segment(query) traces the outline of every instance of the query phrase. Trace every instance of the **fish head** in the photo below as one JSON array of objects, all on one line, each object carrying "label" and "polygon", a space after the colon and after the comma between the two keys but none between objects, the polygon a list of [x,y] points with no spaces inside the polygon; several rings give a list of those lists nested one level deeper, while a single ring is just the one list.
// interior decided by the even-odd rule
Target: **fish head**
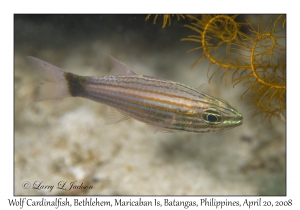
[{"label": "fish head", "polygon": [[206,132],[217,132],[230,129],[240,125],[243,123],[243,117],[241,113],[231,106],[225,101],[221,99],[214,100],[214,103],[211,103],[211,106],[206,107],[201,113],[201,117],[204,123],[206,124],[207,128]]}]

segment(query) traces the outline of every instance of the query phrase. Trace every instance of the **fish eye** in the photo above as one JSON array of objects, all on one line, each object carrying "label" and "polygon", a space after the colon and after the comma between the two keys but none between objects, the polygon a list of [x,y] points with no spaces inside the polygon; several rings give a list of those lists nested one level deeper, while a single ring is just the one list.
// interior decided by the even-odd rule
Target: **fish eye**
[{"label": "fish eye", "polygon": [[221,123],[222,119],[222,117],[220,111],[219,111],[215,108],[211,108],[204,110],[202,114],[202,118],[206,124],[207,123],[209,125],[216,125]]},{"label": "fish eye", "polygon": [[213,122],[219,121],[218,120],[218,119],[215,115],[209,114],[207,117],[208,121]]}]

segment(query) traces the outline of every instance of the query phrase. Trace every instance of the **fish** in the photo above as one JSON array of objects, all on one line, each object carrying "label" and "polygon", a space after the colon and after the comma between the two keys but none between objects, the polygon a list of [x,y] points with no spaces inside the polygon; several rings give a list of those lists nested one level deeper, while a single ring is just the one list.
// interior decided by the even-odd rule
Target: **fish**
[{"label": "fish", "polygon": [[43,81],[37,89],[36,98],[37,101],[48,100],[70,97],[80,97],[111,106],[112,110],[106,123],[111,124],[121,122],[131,118],[135,119],[146,124],[151,132],[166,132],[183,131],[197,133],[212,133],[227,130],[238,126],[243,123],[243,115],[231,106],[225,100],[217,98],[205,93],[198,89],[170,80],[149,76],[139,75],[123,63],[108,54],[113,70],[113,74],[108,76],[82,76],[66,71],[46,62],[34,57],[27,56],[28,60],[38,67],[38,71],[43,79]]}]

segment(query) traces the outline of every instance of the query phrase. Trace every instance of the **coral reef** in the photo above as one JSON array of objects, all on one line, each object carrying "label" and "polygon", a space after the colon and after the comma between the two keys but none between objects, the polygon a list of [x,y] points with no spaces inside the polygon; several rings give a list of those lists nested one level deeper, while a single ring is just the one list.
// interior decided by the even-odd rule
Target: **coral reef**
[{"label": "coral reef", "polygon": [[[262,121],[268,118],[270,122],[272,117],[276,117],[281,121],[285,123],[286,106],[286,58],[285,33],[286,15],[278,15],[274,23],[271,18],[266,26],[258,15],[257,17],[258,23],[256,27],[252,22],[246,19],[242,22],[237,21],[239,15],[177,15],[178,19],[186,17],[192,22],[183,26],[195,31],[198,35],[191,35],[181,41],[190,41],[198,43],[200,45],[188,51],[202,50],[202,56],[192,64],[193,68],[201,61],[209,58],[210,64],[207,74],[211,80],[218,72],[222,72],[221,80],[231,75],[233,83],[233,87],[238,84],[242,84],[245,88],[245,92],[240,97],[252,104],[249,110],[253,110],[253,116],[260,114]],[[163,29],[169,20],[169,26],[171,23],[171,19],[170,15],[164,15]],[[212,66],[216,66],[211,74],[210,71]],[[155,22],[158,15],[156,15],[154,21]],[[149,19],[149,14],[146,19]]]},{"label": "coral reef", "polygon": [[[163,15],[163,23],[162,28],[166,28],[165,27],[168,23],[169,27],[171,24],[171,17],[174,17],[174,14],[168,15],[170,14],[167,14]],[[180,18],[185,19],[185,16],[184,15],[176,14],[177,19],[179,22]],[[155,24],[157,19],[159,15],[155,15],[153,23]],[[151,19],[150,18],[151,14],[147,16],[146,19],[147,20]]]}]

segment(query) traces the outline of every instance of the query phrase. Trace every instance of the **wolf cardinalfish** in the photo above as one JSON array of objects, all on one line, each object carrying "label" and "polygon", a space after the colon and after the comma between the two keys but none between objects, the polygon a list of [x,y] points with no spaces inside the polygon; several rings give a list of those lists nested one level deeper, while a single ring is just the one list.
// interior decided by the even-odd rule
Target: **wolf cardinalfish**
[{"label": "wolf cardinalfish", "polygon": [[112,57],[108,55],[115,73],[111,76],[80,76],[63,70],[46,62],[33,57],[27,56],[29,60],[41,68],[39,70],[44,80],[39,87],[37,94],[37,100],[57,99],[70,96],[75,97],[81,97],[108,105],[113,109],[108,124],[117,123],[128,119],[133,118],[147,124],[154,133],[158,131],[162,132],[183,131],[199,133],[208,133],[217,132],[233,128],[242,124],[243,120],[243,115],[223,100],[209,95],[201,91],[177,82],[164,79],[141,75],[139,75],[124,64]]}]

